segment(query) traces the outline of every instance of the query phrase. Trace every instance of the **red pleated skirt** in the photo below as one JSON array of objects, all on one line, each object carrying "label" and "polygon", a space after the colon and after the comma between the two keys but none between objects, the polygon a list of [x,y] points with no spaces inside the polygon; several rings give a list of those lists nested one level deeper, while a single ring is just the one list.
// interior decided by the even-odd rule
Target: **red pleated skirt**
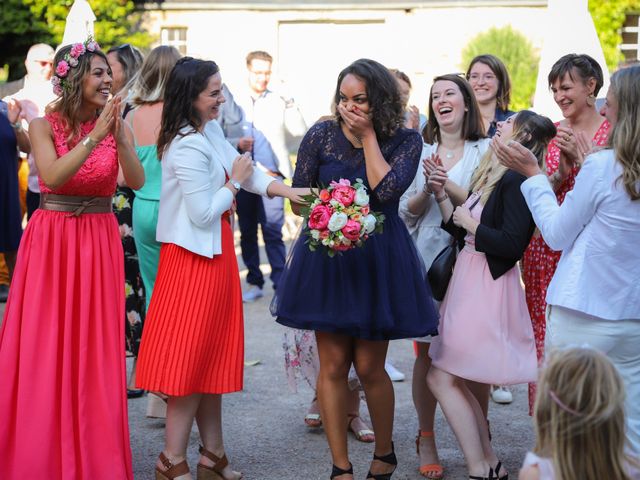
[{"label": "red pleated skirt", "polygon": [[244,353],[243,310],[239,274],[232,231],[228,221],[222,220],[222,254],[209,258],[194,253],[174,244],[162,244],[158,273],[142,337],[137,366],[137,387],[174,396],[182,396],[197,393],[224,394],[243,389],[243,361]]},{"label": "red pleated skirt", "polygon": [[124,259],[117,221],[111,213],[89,213],[75,217],[66,213],[37,209],[23,234],[0,336],[0,479],[5,480],[45,479],[50,480],[133,480],[127,413],[124,337]]}]

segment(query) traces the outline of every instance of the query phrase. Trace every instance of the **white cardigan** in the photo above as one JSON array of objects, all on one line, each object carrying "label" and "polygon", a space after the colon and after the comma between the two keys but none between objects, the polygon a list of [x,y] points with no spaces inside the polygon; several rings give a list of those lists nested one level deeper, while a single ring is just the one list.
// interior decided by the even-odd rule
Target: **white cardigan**
[{"label": "white cardigan", "polygon": [[[159,242],[176,244],[194,253],[211,258],[215,255],[222,253],[221,244],[221,215],[231,208],[234,196],[230,190],[223,186],[226,182],[225,173],[231,176],[232,162],[239,154],[224,137],[221,127],[216,121],[211,121],[206,124],[202,133],[192,133],[185,136],[176,136],[164,153],[162,160],[162,181],[156,237]],[[242,189],[265,196],[268,185],[275,179],[254,168],[254,173],[242,183]],[[184,127],[180,133],[187,133],[191,128]]]},{"label": "white cardigan", "polygon": [[640,283],[637,278],[640,267],[640,200],[632,201],[621,183],[622,166],[616,161],[613,150],[607,149],[588,156],[576,179],[574,188],[566,196],[562,205],[558,206],[556,197],[545,175],[536,175],[526,180],[521,186],[521,190],[546,243],[554,250],[563,252],[547,292],[547,304],[560,306],[609,320],[640,319]]}]

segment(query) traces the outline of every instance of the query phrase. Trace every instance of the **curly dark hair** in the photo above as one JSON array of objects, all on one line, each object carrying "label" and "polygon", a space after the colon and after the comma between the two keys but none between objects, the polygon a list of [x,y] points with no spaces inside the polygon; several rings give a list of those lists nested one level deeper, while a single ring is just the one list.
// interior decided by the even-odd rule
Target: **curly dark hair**
[{"label": "curly dark hair", "polygon": [[[189,57],[182,57],[175,65],[171,71],[166,87],[164,104],[162,114],[160,131],[157,143],[158,157],[161,158],[165,150],[177,135],[185,136],[197,132],[202,125],[202,121],[193,105],[200,93],[207,88],[209,78],[219,72],[219,67],[215,62],[196,59]],[[179,130],[188,125],[193,129],[182,135]]]},{"label": "curly dark hair", "polygon": [[340,87],[344,78],[350,74],[355,76],[365,83],[367,96],[374,130],[379,139],[384,140],[394,135],[404,122],[404,110],[396,79],[392,73],[383,65],[373,60],[367,59],[359,59],[341,71],[338,77],[333,102],[333,112],[338,123],[342,123],[342,118],[337,112],[337,106],[340,101]]},{"label": "curly dark hair", "polygon": [[[105,53],[98,49],[92,52],[88,50],[77,58],[78,62],[77,66],[70,69],[66,78],[66,87],[62,90],[62,95],[58,97],[46,107],[46,112],[51,113],[58,112],[63,125],[69,142],[78,137],[80,133],[80,122],[77,116],[83,104],[83,82],[86,77],[91,74],[91,62],[94,57],[102,58],[107,66],[108,73],[111,77],[111,70]],[[54,70],[61,61],[65,59],[65,55],[69,54],[73,45],[67,45],[60,48],[56,54],[53,62]],[[96,116],[100,113],[97,111]]]}]

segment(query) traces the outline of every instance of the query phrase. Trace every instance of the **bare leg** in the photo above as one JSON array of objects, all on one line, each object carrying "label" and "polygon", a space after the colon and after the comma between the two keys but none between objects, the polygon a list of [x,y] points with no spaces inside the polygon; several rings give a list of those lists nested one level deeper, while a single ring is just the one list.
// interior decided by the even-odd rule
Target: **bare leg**
[{"label": "bare leg", "polygon": [[[168,398],[167,415],[165,437],[165,448],[164,453],[167,457],[174,465],[183,461],[186,457],[186,451],[194,418],[198,409],[202,396],[200,393],[186,396],[172,396]],[[191,480],[191,475],[187,474],[176,478],[182,480]],[[167,470],[158,459],[156,466],[162,471]]]},{"label": "bare leg", "polygon": [[485,384],[466,380],[466,382],[469,390],[474,396],[476,398],[485,418],[485,420],[488,419],[488,408],[491,385]]},{"label": "bare leg", "polygon": [[482,444],[482,446],[485,457],[492,467],[497,464],[498,460],[493,450],[489,436],[487,421],[483,411],[478,403],[477,399],[469,389],[466,381],[461,384],[461,389],[474,413],[478,430]]},{"label": "bare leg", "polygon": [[15,269],[15,267],[17,256],[17,251],[10,251],[6,252],[3,252],[4,257],[8,272],[9,279],[9,283],[11,283],[13,273]]},{"label": "bare leg", "polygon": [[367,443],[375,442],[375,437],[373,433],[367,434],[363,434],[359,436],[359,432],[368,431],[366,430],[372,431],[371,427],[367,425],[361,416],[360,411],[361,402],[359,389],[349,390],[348,407],[347,405],[348,413],[347,424],[349,429],[352,431],[358,440]]},{"label": "bare leg", "polygon": [[[317,387],[317,395],[326,434],[332,456],[333,464],[342,469],[347,470],[351,467],[348,457],[347,438],[345,423],[347,416],[347,404],[349,396],[349,390],[347,382],[349,369],[352,362],[353,350],[353,338],[343,335],[324,332],[316,332],[316,336],[320,365]],[[342,480],[347,480],[353,476],[346,474],[335,478]]]},{"label": "bare leg", "polygon": [[439,369],[432,365],[427,376],[428,385],[438,400],[450,426],[454,432],[463,451],[470,475],[487,477],[491,466],[485,457],[481,436],[478,428],[476,415],[464,389],[464,380]]},{"label": "bare leg", "polygon": [[[379,456],[387,455],[392,452],[392,435],[394,415],[394,392],[392,384],[385,370],[384,365],[388,347],[388,341],[372,341],[355,339],[354,366],[364,389],[373,426],[376,433],[375,454]],[[371,466],[372,474],[389,473],[394,470],[395,466],[374,459]]]},{"label": "bare leg", "polygon": [[[217,394],[204,394],[195,417],[204,448],[219,458],[225,454],[223,440],[221,410],[222,400],[222,396]],[[233,471],[228,464],[222,472],[223,477],[228,480],[237,480],[243,477],[241,473]],[[204,465],[210,467],[214,467],[214,462],[201,454],[199,462]]]},{"label": "bare leg", "polygon": [[[420,432],[433,432],[434,428],[435,414],[437,404],[437,400],[429,388],[426,380],[429,369],[431,365],[431,360],[428,354],[430,344],[423,342],[416,342],[417,346],[417,356],[414,364],[412,384],[412,393],[414,405],[418,418]],[[434,436],[418,436],[420,461],[420,465],[440,464]],[[440,471],[432,471],[426,470],[425,473],[438,474]]]},{"label": "bare leg", "polygon": [[128,389],[133,390],[135,389],[136,381],[136,373],[137,361],[137,357],[133,358],[133,363],[132,368],[127,387]]}]

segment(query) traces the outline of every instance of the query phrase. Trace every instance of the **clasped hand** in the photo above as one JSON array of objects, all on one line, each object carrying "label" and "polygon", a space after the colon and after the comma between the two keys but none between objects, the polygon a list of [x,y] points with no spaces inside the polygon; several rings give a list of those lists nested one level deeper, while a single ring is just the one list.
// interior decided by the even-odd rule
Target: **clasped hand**
[{"label": "clasped hand", "polygon": [[537,159],[533,153],[525,147],[519,143],[514,141],[510,141],[506,144],[502,142],[495,136],[491,141],[491,146],[496,156],[501,164],[510,169],[529,177],[542,173],[538,164]]},{"label": "clasped hand", "polygon": [[423,172],[429,190],[437,194],[442,192],[448,179],[448,175],[446,170],[442,164],[441,159],[437,153],[428,157],[423,160]]},{"label": "clasped hand", "polygon": [[116,96],[107,102],[100,114],[93,129],[90,134],[90,138],[96,142],[100,142],[110,133],[112,133],[117,143],[121,144],[127,142],[124,123],[122,116],[122,100],[120,96]]}]

